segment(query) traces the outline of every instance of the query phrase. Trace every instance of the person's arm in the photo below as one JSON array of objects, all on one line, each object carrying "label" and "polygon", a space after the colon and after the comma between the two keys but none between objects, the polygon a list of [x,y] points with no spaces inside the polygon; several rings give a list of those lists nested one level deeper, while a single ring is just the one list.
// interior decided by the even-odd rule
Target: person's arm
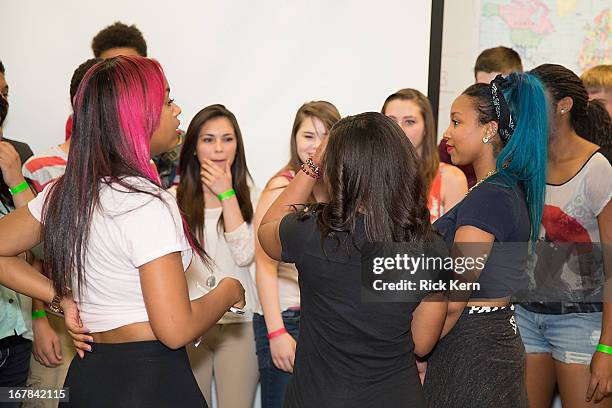
[{"label": "person's arm", "polygon": [[450,211],[453,207],[463,199],[467,193],[467,180],[464,173],[457,167],[449,165],[450,166],[445,166],[442,176],[442,189],[441,194],[442,204],[445,213]]},{"label": "person's arm", "polygon": [[199,337],[215,324],[228,311],[231,306],[244,307],[244,289],[238,280],[231,278],[223,278],[216,287],[205,295],[193,301],[189,302],[189,296],[180,253],[174,252],[158,258],[139,267],[141,286],[147,312],[152,329],[156,337],[169,348],[176,349],[183,346]]},{"label": "person's arm", "polygon": [[252,263],[255,256],[255,246],[254,229],[253,225],[244,222],[236,229],[229,233],[224,233],[224,237],[228,245],[232,258],[237,266],[244,267],[248,266]]},{"label": "person's arm", "polygon": [[[59,339],[50,326],[46,316],[33,317],[32,324],[32,328],[34,336],[33,356],[41,364],[48,367],[54,367],[61,363],[61,351]],[[0,169],[5,183],[10,187],[15,187],[23,183],[25,180],[22,173],[21,161],[17,152],[11,144],[4,142],[0,142]],[[25,207],[35,196],[30,187],[12,196],[15,208]],[[45,307],[44,303],[40,299],[32,298],[32,312],[39,311],[44,311]],[[42,268],[40,267],[38,272],[42,273]]]},{"label": "person's arm", "polygon": [[[13,146],[9,142],[0,142],[0,172],[5,182],[10,189],[18,186],[25,182],[21,169],[21,161],[19,155]],[[28,202],[34,198],[34,194],[30,188],[26,188],[26,189],[12,196],[16,208],[25,206]]]},{"label": "person's arm", "polygon": [[257,210],[258,206],[259,194],[255,187],[250,187],[250,195],[253,208],[255,210],[250,223],[244,222],[236,229],[231,232],[225,232],[224,235],[234,261],[238,266],[245,267],[250,265],[255,261],[256,243],[256,239],[254,231],[256,231],[255,221],[257,216]]},{"label": "person's arm", "polygon": [[40,243],[41,239],[41,225],[32,215],[27,207],[21,207],[0,219],[0,235],[3,239],[0,239],[0,256],[16,256]]},{"label": "person's arm", "polygon": [[43,276],[23,259],[19,257],[8,257],[2,256],[0,259],[0,284],[24,295],[41,300],[47,303],[51,302],[55,295],[55,291],[50,280]]},{"label": "person's arm", "polygon": [[[478,228],[469,225],[465,225],[460,227],[456,230],[453,245],[451,252],[451,257],[466,257],[474,259],[480,258],[487,259],[491,251],[495,236]],[[464,291],[455,291],[449,294],[448,310],[442,333],[442,338],[452,329],[458,320],[470,297],[471,291],[468,290]],[[483,269],[473,268],[461,274],[455,273],[453,277],[461,283],[471,283],[476,282]]]},{"label": "person's arm", "polygon": [[[59,338],[50,325],[45,311],[46,305],[41,300],[32,298],[32,318],[33,346],[32,353],[36,361],[42,365],[49,368],[57,367],[62,361],[61,344]],[[32,267],[42,274],[42,263],[36,259],[32,265]]]},{"label": "person's arm", "polygon": [[[35,317],[33,313],[32,324],[32,329],[34,337],[33,348],[33,356],[39,363],[47,367],[55,367],[61,363],[61,349],[59,339],[49,324],[46,316],[41,316]],[[4,180],[9,187],[14,187],[19,185],[25,181],[22,172],[21,162],[18,155],[13,146],[7,143],[0,143],[0,167]],[[35,197],[30,187],[16,194],[12,197],[16,208],[24,207],[30,201]],[[38,299],[32,297],[32,312],[39,312],[45,310],[45,303]],[[42,265],[38,262],[32,265],[42,274]]]},{"label": "person's arm", "polygon": [[445,296],[441,293],[433,293],[424,298],[413,313],[413,318],[411,326],[415,354],[420,357],[426,356],[433,348],[440,338],[444,325],[447,312],[447,301]]},{"label": "person's arm", "polygon": [[[51,281],[45,277],[20,257],[0,257],[0,284],[19,293],[26,295],[34,299],[39,299],[48,304],[52,302],[56,293]],[[91,340],[91,337],[85,334],[90,331],[82,324],[76,304],[70,295],[62,296],[60,304],[64,312],[64,319],[68,330],[74,338],[78,338],[82,340],[80,344],[84,345],[85,339]],[[75,345],[77,345],[77,351],[82,358],[84,352],[79,347],[75,339]]]},{"label": "person's arm", "polygon": [[30,187],[20,193],[17,194],[12,197],[15,205],[15,208],[20,208],[26,206],[28,202],[32,200],[35,196]]},{"label": "person's arm", "polygon": [[[201,167],[201,179],[203,184],[211,190],[214,194],[218,196],[231,190],[233,185],[232,180],[231,169],[228,161],[226,161],[226,167],[223,169],[214,164],[211,160],[205,159]],[[223,215],[224,227],[225,233],[231,233],[244,223],[244,220],[236,195],[221,200]]]},{"label": "person's arm", "polygon": [[281,248],[279,228],[282,217],[295,211],[293,206],[297,203],[304,203],[308,201],[308,198],[312,193],[316,180],[302,171],[298,171],[295,177],[276,199],[272,204],[262,219],[261,224],[258,230],[258,236],[260,244],[267,255],[274,260],[281,261]]},{"label": "person's arm", "polygon": [[[612,347],[612,205],[609,201],[597,218],[603,255],[605,277],[601,335],[598,343]],[[600,352],[595,352],[590,364],[591,376],[586,395],[586,401],[597,403],[605,398],[609,398],[612,394],[612,355]]]},{"label": "person's arm", "polygon": [[[286,215],[294,211],[294,205],[297,203],[306,203],[313,192],[315,185],[322,186],[321,182],[301,171],[298,170],[294,178],[276,199],[272,204],[264,216],[258,229],[258,239],[263,249],[269,257],[277,261],[281,261],[281,248],[279,228],[282,218]],[[329,139],[325,138],[318,147],[312,160],[315,167],[320,165]]]},{"label": "person's arm", "polygon": [[[255,238],[256,250],[255,254],[256,264],[256,285],[265,320],[267,331],[270,333],[284,328],[280,307],[278,283],[278,262],[270,258],[263,250],[257,238]],[[269,340],[272,360],[276,367],[287,372],[292,372],[295,356],[296,342],[290,334],[284,333]],[[260,198],[254,218],[254,229],[257,230],[265,213],[287,185],[288,181],[282,177],[276,177],[269,182]]]}]

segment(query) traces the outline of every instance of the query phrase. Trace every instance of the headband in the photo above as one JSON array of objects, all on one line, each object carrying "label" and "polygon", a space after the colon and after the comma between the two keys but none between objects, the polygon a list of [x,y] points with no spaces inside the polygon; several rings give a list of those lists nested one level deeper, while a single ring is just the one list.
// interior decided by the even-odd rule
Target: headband
[{"label": "headband", "polygon": [[498,131],[504,145],[508,143],[515,129],[515,124],[511,115],[510,110],[502,92],[504,89],[510,86],[510,82],[500,74],[490,83],[491,95],[499,125]]}]

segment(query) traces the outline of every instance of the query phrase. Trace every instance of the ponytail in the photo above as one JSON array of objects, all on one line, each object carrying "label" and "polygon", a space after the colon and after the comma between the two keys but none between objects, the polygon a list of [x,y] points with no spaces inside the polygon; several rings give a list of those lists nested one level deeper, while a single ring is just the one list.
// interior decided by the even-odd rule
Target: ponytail
[{"label": "ponytail", "polygon": [[498,133],[503,147],[497,158],[496,168],[501,177],[511,183],[522,182],[524,186],[532,229],[530,238],[534,243],[538,237],[544,204],[545,192],[545,175],[547,163],[548,112],[547,101],[543,84],[534,75],[526,73],[512,73],[504,79],[501,75],[489,84],[473,84],[462,93],[472,98],[478,115],[479,124],[485,124],[493,121],[498,124]]},{"label": "ponytail", "polygon": [[504,97],[507,103],[516,126],[512,135],[497,158],[496,168],[499,174],[510,179],[523,182],[532,228],[531,241],[536,242],[538,235],[544,206],[547,160],[548,112],[545,90],[541,82],[533,75],[525,73],[511,73],[507,79],[508,86],[503,90]]},{"label": "ponytail", "polygon": [[610,149],[612,146],[612,120],[610,117],[608,112],[602,103],[596,100],[592,100],[588,102],[587,109],[587,116],[588,120],[578,123],[575,129],[576,133],[581,137],[600,146],[604,150]]}]

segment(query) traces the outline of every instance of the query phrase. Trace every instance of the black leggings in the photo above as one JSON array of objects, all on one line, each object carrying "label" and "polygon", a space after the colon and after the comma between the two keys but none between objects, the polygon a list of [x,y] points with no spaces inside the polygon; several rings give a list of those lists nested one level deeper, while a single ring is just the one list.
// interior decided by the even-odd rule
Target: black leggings
[{"label": "black leggings", "polygon": [[524,378],[525,350],[514,317],[513,307],[501,308],[466,308],[455,326],[437,345],[428,361],[424,385],[425,394],[431,408],[527,408],[527,399]]},{"label": "black leggings", "polygon": [[69,403],[61,403],[60,407],[93,407],[142,407],[150,408],[175,407],[196,408],[207,407],[206,401],[199,388],[191,370],[185,348],[171,350],[158,341],[138,342],[115,344],[92,343],[92,353],[86,353],[84,360],[76,355],[70,365],[64,386],[69,388]]}]

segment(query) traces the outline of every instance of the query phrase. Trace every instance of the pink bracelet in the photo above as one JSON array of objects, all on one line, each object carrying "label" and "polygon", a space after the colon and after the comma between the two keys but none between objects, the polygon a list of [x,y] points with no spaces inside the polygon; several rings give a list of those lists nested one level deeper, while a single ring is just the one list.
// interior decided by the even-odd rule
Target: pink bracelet
[{"label": "pink bracelet", "polygon": [[267,334],[267,339],[269,340],[279,336],[283,334],[288,333],[285,327],[283,327],[279,329],[274,331]]}]

